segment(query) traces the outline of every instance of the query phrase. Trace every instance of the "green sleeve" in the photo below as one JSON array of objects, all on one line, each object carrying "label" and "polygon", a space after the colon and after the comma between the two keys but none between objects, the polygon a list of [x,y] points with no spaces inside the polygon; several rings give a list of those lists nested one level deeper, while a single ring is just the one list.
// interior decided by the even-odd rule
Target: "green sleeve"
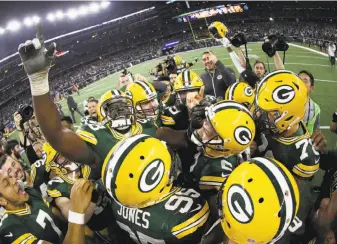
[{"label": "green sleeve", "polygon": [[60,178],[58,177],[56,177],[54,178],[48,182],[47,191],[48,195],[53,198],[63,197],[70,198],[70,193],[72,185],[69,184],[65,182]]}]

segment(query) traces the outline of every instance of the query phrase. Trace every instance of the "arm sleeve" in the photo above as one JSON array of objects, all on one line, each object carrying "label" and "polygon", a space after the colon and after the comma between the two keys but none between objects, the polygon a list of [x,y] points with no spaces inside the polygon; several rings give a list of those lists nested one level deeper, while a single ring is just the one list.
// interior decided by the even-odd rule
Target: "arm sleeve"
[{"label": "arm sleeve", "polygon": [[240,59],[234,51],[230,52],[229,54],[234,65],[239,73],[241,73],[246,69],[242,67]]}]

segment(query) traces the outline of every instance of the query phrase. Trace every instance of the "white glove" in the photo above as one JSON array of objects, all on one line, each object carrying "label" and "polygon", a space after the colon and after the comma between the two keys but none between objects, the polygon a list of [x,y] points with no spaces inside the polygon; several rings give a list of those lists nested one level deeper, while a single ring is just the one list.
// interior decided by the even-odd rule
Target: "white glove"
[{"label": "white glove", "polygon": [[48,93],[49,91],[48,73],[52,63],[55,57],[56,49],[56,44],[52,43],[46,50],[44,40],[41,24],[37,24],[36,38],[32,40],[27,40],[26,42],[19,45],[18,50],[22,63],[30,81],[32,96],[39,96]]},{"label": "white glove", "polygon": [[222,45],[226,48],[228,48],[232,46],[232,45],[229,39],[225,37],[221,38],[223,39],[217,39],[218,42],[222,43]]}]

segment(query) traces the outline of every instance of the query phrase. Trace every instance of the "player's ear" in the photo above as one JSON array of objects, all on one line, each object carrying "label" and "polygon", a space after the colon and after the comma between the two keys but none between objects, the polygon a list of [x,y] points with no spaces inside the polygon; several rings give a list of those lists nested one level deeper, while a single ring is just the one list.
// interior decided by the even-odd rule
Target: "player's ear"
[{"label": "player's ear", "polygon": [[5,207],[7,204],[8,203],[6,199],[2,196],[0,196],[0,206]]}]

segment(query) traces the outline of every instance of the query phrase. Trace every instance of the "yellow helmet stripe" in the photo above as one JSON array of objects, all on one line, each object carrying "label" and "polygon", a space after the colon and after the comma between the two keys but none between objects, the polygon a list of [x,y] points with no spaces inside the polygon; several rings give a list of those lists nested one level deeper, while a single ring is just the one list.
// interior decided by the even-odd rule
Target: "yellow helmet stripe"
[{"label": "yellow helmet stripe", "polygon": [[142,87],[144,91],[145,91],[147,95],[150,95],[154,92],[149,85],[145,82],[139,80],[138,79],[135,83]]},{"label": "yellow helmet stripe", "polygon": [[229,94],[228,100],[234,100],[234,93],[236,88],[239,84],[239,82],[238,82],[234,83],[234,84],[230,86],[230,89],[228,94]]},{"label": "yellow helmet stripe", "polygon": [[[275,188],[278,198],[280,206],[284,205],[283,206],[280,211],[282,211],[280,222],[280,226],[278,230],[273,239],[273,242],[279,240],[287,230],[289,225],[285,222],[288,220],[292,220],[295,216],[296,209],[295,194],[293,190],[292,186],[289,180],[285,174],[282,168],[280,167],[271,159],[262,158],[258,157],[253,159],[255,163],[270,179]],[[288,194],[285,198],[284,196]]]},{"label": "yellow helmet stripe", "polygon": [[109,192],[113,193],[115,189],[115,182],[117,173],[124,159],[127,155],[129,151],[133,149],[133,148],[139,141],[143,141],[147,138],[150,138],[150,136],[143,134],[142,134],[130,137],[119,143],[112,149],[113,153],[110,152],[105,160],[104,164],[102,169],[104,169],[102,176],[104,185],[105,185],[108,191]]}]

